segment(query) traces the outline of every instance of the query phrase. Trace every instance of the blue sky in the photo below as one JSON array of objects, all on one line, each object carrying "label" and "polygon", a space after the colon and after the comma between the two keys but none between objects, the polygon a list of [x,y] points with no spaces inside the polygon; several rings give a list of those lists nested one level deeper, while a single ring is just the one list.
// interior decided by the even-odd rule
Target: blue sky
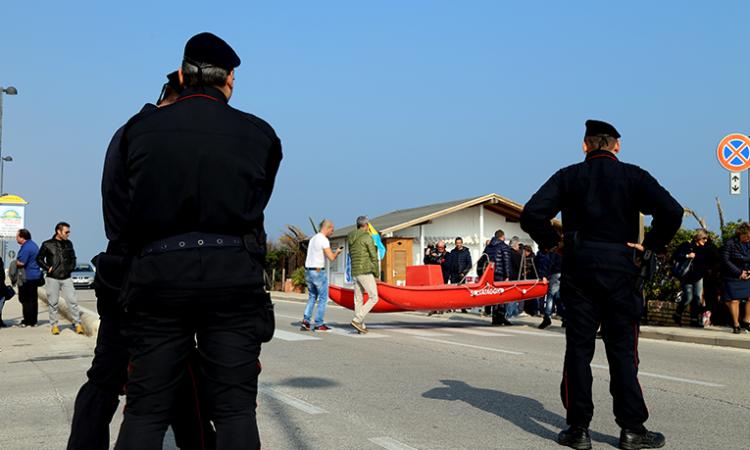
[{"label": "blue sky", "polygon": [[747,217],[747,196],[729,197],[728,174],[716,163],[716,145],[726,133],[748,131],[749,63],[746,55],[748,2],[508,2],[500,1],[254,2],[23,2],[4,2],[0,30],[0,85],[18,87],[19,96],[4,98],[3,152],[15,158],[6,168],[5,190],[29,199],[28,224],[37,241],[47,237],[58,220],[70,221],[80,258],[88,259],[105,246],[98,189],[104,153],[112,133],[147,101],[155,101],[166,73],[178,67],[186,39],[200,31],[212,31],[227,40],[243,59],[231,104],[269,120],[283,141],[284,157],[265,225],[272,236],[278,236],[286,223],[309,227],[307,217],[329,217],[342,227],[363,213],[373,216],[392,210],[496,192],[522,203],[559,167],[580,161],[584,120],[593,117],[613,122],[623,135],[622,159],[646,167],[686,206],[697,210],[715,228],[718,223],[714,197],[720,197],[728,219]]}]

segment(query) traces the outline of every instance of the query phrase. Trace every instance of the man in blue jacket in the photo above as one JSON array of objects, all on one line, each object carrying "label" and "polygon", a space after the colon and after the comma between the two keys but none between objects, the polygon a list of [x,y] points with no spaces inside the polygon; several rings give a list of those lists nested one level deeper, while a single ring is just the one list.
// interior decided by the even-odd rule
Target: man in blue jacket
[{"label": "man in blue jacket", "polygon": [[[505,243],[505,234],[503,230],[499,229],[495,233],[489,244],[484,249],[483,254],[487,255],[488,261],[494,262],[494,268],[493,281],[509,281],[512,272],[511,261],[511,247]],[[492,321],[492,325],[513,325],[506,317],[506,308],[504,304],[498,304],[491,307]]]},{"label": "man in blue jacket", "polygon": [[38,287],[42,285],[42,272],[36,261],[39,251],[39,247],[31,238],[31,232],[27,229],[20,229],[17,234],[16,238],[17,242],[21,247],[16,262],[17,267],[24,269],[24,281],[18,283],[18,289],[19,301],[22,305],[23,319],[20,326],[36,326],[38,318]]}]

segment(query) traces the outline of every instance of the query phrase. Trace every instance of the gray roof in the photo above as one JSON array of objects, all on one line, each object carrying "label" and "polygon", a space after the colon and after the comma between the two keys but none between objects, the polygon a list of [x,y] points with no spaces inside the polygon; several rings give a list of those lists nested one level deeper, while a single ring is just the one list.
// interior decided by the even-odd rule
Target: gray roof
[{"label": "gray roof", "polygon": [[[463,209],[485,203],[502,204],[520,214],[522,209],[522,205],[500,196],[496,194],[489,194],[484,196],[440,203],[407,209],[398,210],[370,219],[371,224],[381,233],[388,233],[396,231],[426,222],[435,218]],[[355,229],[355,224],[335,230],[331,238],[338,238],[343,237]]]}]

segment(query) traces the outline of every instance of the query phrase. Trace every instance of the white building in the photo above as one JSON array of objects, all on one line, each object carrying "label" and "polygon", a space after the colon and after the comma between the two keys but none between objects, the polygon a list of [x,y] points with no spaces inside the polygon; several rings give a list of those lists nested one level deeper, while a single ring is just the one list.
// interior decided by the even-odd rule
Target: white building
[{"label": "white building", "polygon": [[[391,281],[397,284],[405,278],[405,265],[419,265],[423,263],[424,249],[440,240],[445,240],[449,251],[454,247],[453,242],[456,237],[462,237],[465,245],[471,252],[473,264],[477,261],[486,243],[493,235],[496,230],[501,229],[505,232],[507,241],[514,236],[520,237],[523,243],[534,245],[529,236],[521,230],[519,221],[523,205],[495,194],[489,194],[485,196],[395,211],[378,217],[370,218],[370,222],[381,234],[389,250],[391,260],[384,263],[397,279]],[[346,258],[342,257],[331,263],[329,270],[329,283],[339,285],[345,285]],[[352,225],[336,230],[330,240],[332,249],[343,245],[347,254],[346,235],[356,227]],[[476,272],[473,268],[469,276],[476,276]]]}]

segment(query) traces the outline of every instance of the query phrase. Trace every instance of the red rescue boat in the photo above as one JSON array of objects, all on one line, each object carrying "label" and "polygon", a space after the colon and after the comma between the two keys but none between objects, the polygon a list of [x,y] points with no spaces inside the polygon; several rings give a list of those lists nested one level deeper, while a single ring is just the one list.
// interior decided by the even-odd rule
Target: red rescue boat
[{"label": "red rescue boat", "polygon": [[[354,311],[354,293],[353,289],[344,288],[336,285],[329,285],[329,298],[339,305]],[[377,313],[398,312],[402,312],[406,310],[393,305],[382,299],[380,299],[371,312]],[[369,299],[366,293],[364,295],[364,303],[367,303]]]},{"label": "red rescue boat", "polygon": [[[548,285],[540,280],[531,280],[504,282],[492,282],[494,270],[492,263],[486,270],[478,282],[459,285],[442,284],[410,285],[407,270],[407,286],[399,286],[378,282],[378,293],[380,300],[372,312],[390,312],[414,310],[437,310],[470,308],[519,301],[546,296]],[[343,306],[353,310],[353,290],[331,285],[329,293],[330,299]],[[414,266],[419,268],[439,270],[439,266]]]}]

